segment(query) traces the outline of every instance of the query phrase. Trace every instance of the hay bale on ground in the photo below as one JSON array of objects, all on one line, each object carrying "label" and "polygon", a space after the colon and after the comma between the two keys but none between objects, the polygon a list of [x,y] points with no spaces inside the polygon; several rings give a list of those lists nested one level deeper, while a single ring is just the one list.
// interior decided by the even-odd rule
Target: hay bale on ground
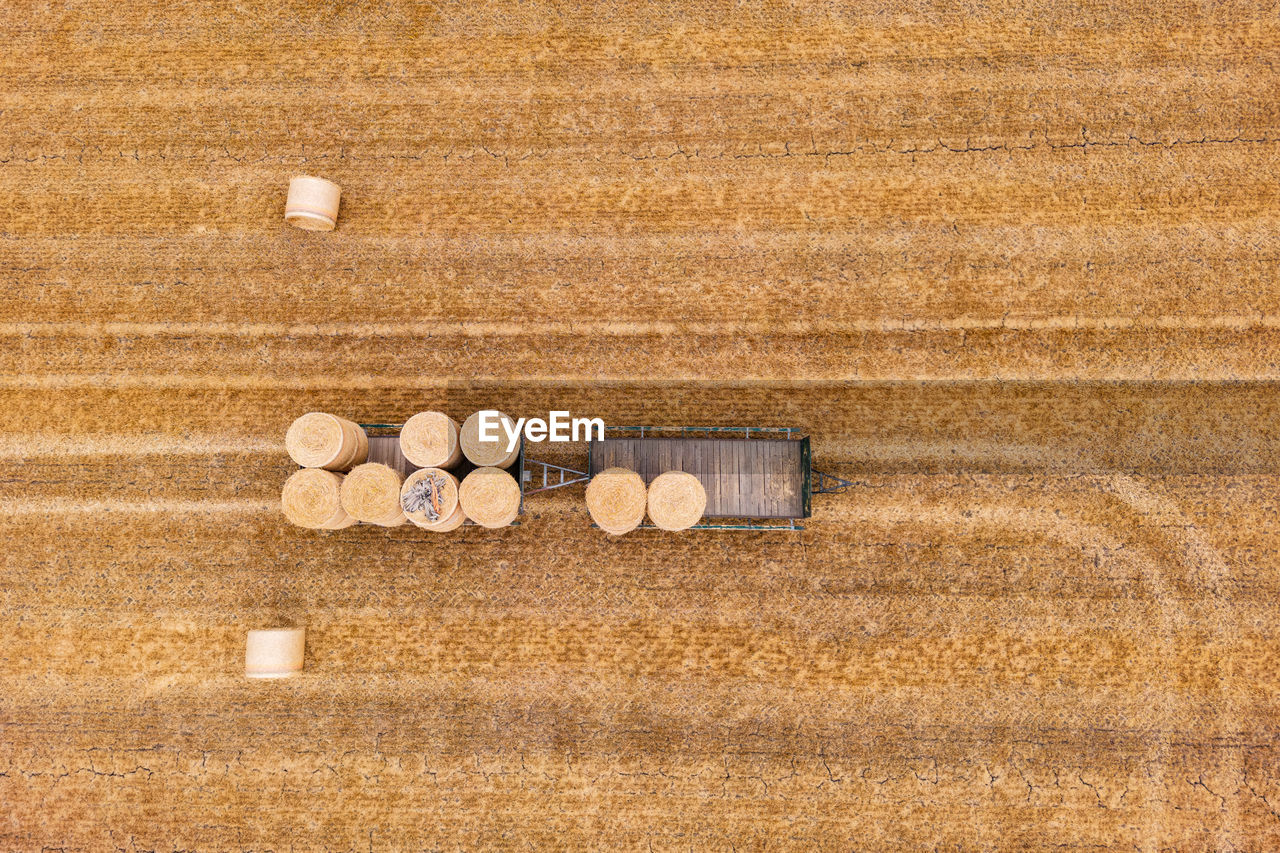
[{"label": "hay bale on ground", "polygon": [[343,471],[366,461],[368,450],[368,437],[362,428],[354,422],[327,413],[310,412],[296,419],[289,428],[286,435],[286,447],[292,459],[303,468],[322,468],[333,471]]},{"label": "hay bale on ground", "polygon": [[[462,521],[458,498],[458,481],[454,476],[438,468],[423,468],[410,475],[405,481],[401,490],[401,505],[409,521],[418,527],[439,532],[455,529]],[[457,523],[450,526],[457,515]]]},{"label": "hay bale on ground", "polygon": [[465,515],[477,524],[487,528],[501,528],[510,525],[520,512],[521,489],[513,476],[503,469],[492,467],[483,467],[476,469],[466,476],[459,488],[459,503]]},{"label": "hay bale on ground", "polygon": [[302,670],[305,653],[305,628],[250,629],[246,638],[245,673],[247,677],[268,679],[289,677]]},{"label": "hay bale on ground", "polygon": [[464,454],[475,466],[506,468],[515,462],[519,454],[520,447],[519,440],[509,453],[506,449],[508,441],[506,428],[515,429],[515,421],[501,412],[497,413],[501,422],[506,423],[506,427],[498,427],[499,439],[495,441],[482,442],[479,435],[480,421],[480,412],[476,412],[466,419],[460,431],[459,440]]},{"label": "hay bale on ground", "polygon": [[689,473],[678,471],[668,471],[658,476],[650,483],[648,491],[648,514],[654,525],[664,530],[675,531],[686,529],[698,523],[706,509],[707,499],[705,489],[697,477]]},{"label": "hay bale on ground", "polygon": [[614,466],[603,471],[593,477],[586,488],[586,501],[589,512],[595,524],[609,534],[620,535],[635,529],[643,520],[646,504],[646,492],[643,480],[637,472]]},{"label": "hay bale on ground", "polygon": [[307,176],[296,176],[290,180],[286,202],[285,218],[288,223],[304,230],[321,231],[332,231],[335,227],[340,202],[341,190],[340,186],[322,178]]},{"label": "hay bale on ground", "polygon": [[399,526],[407,522],[400,500],[402,478],[396,470],[379,463],[366,463],[351,470],[342,482],[340,493],[342,506],[350,515],[361,521],[387,527]]},{"label": "hay bale on ground", "polygon": [[291,523],[304,528],[333,530],[348,527],[357,521],[341,506],[340,489],[344,477],[322,469],[306,468],[293,473],[283,486],[281,502],[284,514]]},{"label": "hay bale on ground", "polygon": [[459,425],[442,412],[429,411],[415,414],[402,427],[399,436],[401,452],[408,461],[421,468],[451,468],[462,460],[462,450],[459,440]]}]

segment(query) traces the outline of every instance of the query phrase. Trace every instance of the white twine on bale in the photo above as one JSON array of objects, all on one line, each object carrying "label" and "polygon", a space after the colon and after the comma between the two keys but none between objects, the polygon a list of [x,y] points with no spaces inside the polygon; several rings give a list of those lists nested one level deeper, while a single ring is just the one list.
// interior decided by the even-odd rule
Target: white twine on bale
[{"label": "white twine on bale", "polygon": [[440,532],[455,529],[463,520],[459,513],[458,483],[455,477],[442,469],[424,468],[413,473],[406,479],[401,491],[401,505],[409,521],[420,528]]},{"label": "white twine on bale", "polygon": [[435,478],[427,477],[410,484],[406,482],[407,492],[402,492],[402,505],[406,513],[422,513],[428,522],[435,522],[441,519],[441,490]]}]

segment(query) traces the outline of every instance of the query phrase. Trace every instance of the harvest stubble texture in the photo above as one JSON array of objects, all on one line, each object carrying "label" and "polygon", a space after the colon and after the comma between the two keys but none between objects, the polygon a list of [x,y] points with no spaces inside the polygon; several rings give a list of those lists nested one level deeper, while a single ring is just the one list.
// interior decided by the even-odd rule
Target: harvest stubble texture
[{"label": "harvest stubble texture", "polygon": [[[364,7],[85,4],[56,12],[26,2],[0,24],[12,49],[0,57],[0,269],[8,294],[0,329],[0,497],[9,547],[0,558],[0,842],[9,847],[350,847],[594,844],[669,847],[1085,844],[1265,848],[1280,843],[1276,631],[1280,293],[1276,289],[1280,30],[1264,6],[1141,5],[1074,20],[1055,4],[870,6],[840,14],[824,4],[766,11],[718,4],[420,10],[395,2]],[[497,405],[515,414],[564,409],[620,422],[793,425],[813,432],[817,463],[856,481],[849,495],[822,500],[803,534],[678,535],[641,531],[613,541],[591,527],[579,491],[532,497],[521,527],[432,537],[411,527],[314,533],[290,528],[277,510],[287,424],[305,410],[390,422],[425,409],[462,413]],[[241,678],[244,631],[280,618],[309,626],[303,677],[264,687]],[[285,188],[293,173],[325,174],[345,189],[337,231],[304,235],[280,221]],[[581,462],[543,444],[548,461]]]}]

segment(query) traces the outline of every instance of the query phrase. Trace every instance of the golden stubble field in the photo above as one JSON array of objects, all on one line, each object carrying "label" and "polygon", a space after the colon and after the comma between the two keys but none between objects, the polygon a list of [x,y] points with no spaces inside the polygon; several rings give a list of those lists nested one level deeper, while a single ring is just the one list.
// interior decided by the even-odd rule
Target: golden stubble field
[{"label": "golden stubble field", "polygon": [[[773,849],[1270,849],[1280,846],[1279,418],[1280,334],[1280,23],[1265,3],[610,4],[17,3],[0,12],[0,526],[0,848],[20,850]],[[604,535],[590,527],[579,489],[531,497],[519,528],[445,536],[361,527],[321,535],[288,528],[277,509],[287,423],[309,408],[386,422],[429,408],[464,414],[493,404],[529,416],[558,407],[620,423],[789,425],[811,432],[819,467],[855,481],[847,495],[819,499],[803,533]],[[282,619],[309,626],[304,677],[265,685],[241,678],[244,631]],[[339,230],[307,235],[281,222],[285,184],[298,171],[328,176],[345,187]],[[582,448],[535,453],[550,462],[581,463]]]}]

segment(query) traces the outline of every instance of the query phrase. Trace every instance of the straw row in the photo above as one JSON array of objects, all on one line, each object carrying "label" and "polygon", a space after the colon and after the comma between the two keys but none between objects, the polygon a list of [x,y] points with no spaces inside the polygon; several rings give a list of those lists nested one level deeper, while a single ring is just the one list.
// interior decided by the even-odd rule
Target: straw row
[{"label": "straw row", "polygon": [[521,501],[521,490],[514,477],[500,468],[476,468],[460,483],[452,474],[440,468],[422,468],[403,480],[395,469],[379,463],[365,463],[344,476],[317,469],[304,469],[291,476],[284,489],[283,505],[286,516],[293,524],[314,529],[340,529],[359,521],[386,527],[395,527],[410,522],[421,528],[435,532],[447,532],[457,529],[467,518],[483,527],[495,529],[508,526],[518,517]]}]

